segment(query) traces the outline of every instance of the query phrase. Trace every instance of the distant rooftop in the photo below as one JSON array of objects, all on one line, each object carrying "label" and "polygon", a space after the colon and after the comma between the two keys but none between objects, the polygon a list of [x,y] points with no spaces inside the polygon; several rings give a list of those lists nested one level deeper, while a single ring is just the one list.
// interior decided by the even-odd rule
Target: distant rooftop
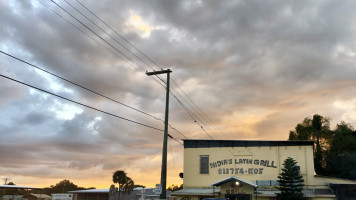
[{"label": "distant rooftop", "polygon": [[25,186],[11,185],[0,185],[0,188],[4,188],[19,189],[36,189],[40,190],[42,188],[29,187]]},{"label": "distant rooftop", "polygon": [[[86,190],[82,190],[68,191],[68,193],[109,193],[109,189],[90,189]],[[135,188],[133,189],[134,191],[137,190],[142,190],[142,189],[140,186],[139,188]],[[154,188],[143,188],[146,190],[151,189],[151,190]]]},{"label": "distant rooftop", "polygon": [[86,190],[82,190],[68,191],[68,193],[109,193],[109,189],[90,189]]}]

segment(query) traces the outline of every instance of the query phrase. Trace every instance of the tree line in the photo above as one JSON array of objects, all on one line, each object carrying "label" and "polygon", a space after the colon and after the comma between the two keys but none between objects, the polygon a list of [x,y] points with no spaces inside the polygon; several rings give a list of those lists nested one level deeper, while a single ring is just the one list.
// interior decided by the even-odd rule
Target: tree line
[{"label": "tree line", "polygon": [[295,129],[289,132],[289,140],[314,140],[314,165],[316,174],[333,177],[347,179],[356,180],[356,131],[351,125],[343,121],[337,125],[334,129],[330,129],[330,118],[316,114],[311,117],[307,117],[295,127]]},{"label": "tree line", "polygon": [[[81,187],[66,179],[65,179],[50,187],[46,187],[40,190],[35,190],[13,189],[4,189],[0,191],[0,198],[4,195],[27,195],[31,193],[38,193],[50,195],[56,193],[66,193],[69,191],[82,190],[91,189],[95,189],[95,187],[91,187],[87,188]],[[114,195],[118,195],[118,199],[124,199],[124,197],[132,192],[134,188],[140,187],[145,188],[145,186],[141,185],[136,185],[132,178],[128,177],[126,172],[122,170],[118,170],[113,173],[112,178],[113,183],[118,185],[117,189],[113,184],[110,190],[114,190]],[[182,183],[180,186],[176,185],[171,185],[167,190],[174,191],[184,188],[183,187]],[[5,185],[16,185],[12,182],[7,182],[11,179],[3,178]]]}]

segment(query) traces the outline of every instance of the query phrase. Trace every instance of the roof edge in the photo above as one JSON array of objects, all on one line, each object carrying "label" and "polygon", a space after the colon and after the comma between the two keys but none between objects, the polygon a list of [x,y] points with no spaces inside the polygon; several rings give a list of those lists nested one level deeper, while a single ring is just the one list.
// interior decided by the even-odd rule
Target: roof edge
[{"label": "roof edge", "polygon": [[314,141],[305,140],[283,141],[258,140],[193,140],[185,139],[183,140],[184,144],[184,148],[211,148],[232,147],[252,147],[271,146],[312,146],[314,145]]},{"label": "roof edge", "polygon": [[239,181],[243,183],[247,184],[254,187],[255,188],[259,187],[255,184],[251,183],[239,178],[234,176],[231,176],[229,177],[213,183],[209,186],[219,186],[226,183],[233,181]]}]

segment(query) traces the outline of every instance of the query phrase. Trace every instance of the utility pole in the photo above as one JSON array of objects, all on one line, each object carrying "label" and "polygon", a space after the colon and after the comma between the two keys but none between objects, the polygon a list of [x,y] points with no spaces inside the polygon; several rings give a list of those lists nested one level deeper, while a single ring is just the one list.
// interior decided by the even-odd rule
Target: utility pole
[{"label": "utility pole", "polygon": [[147,76],[162,74],[166,73],[167,75],[166,88],[166,104],[165,113],[164,130],[163,149],[162,154],[162,158],[161,177],[161,190],[160,199],[166,199],[166,187],[167,167],[167,145],[168,127],[168,123],[169,103],[169,93],[170,73],[173,72],[169,69],[165,70],[150,72],[146,72]]},{"label": "utility pole", "polygon": [[11,179],[4,177],[6,178],[2,178],[4,181],[4,185],[6,185],[8,183],[6,182],[10,180]]}]

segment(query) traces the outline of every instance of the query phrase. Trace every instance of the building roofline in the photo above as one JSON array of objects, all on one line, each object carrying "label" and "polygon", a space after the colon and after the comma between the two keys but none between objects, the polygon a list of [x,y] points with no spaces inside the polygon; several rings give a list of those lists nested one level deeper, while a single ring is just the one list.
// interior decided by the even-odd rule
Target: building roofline
[{"label": "building roofline", "polygon": [[215,188],[211,187],[213,188],[185,188],[175,191],[171,193],[171,196],[206,196],[215,196],[215,195],[220,193],[220,188]]},{"label": "building roofline", "polygon": [[219,186],[229,182],[234,182],[238,181],[249,185],[255,187],[253,188],[257,188],[257,185],[244,180],[234,176],[230,176],[230,177],[220,180],[211,184],[210,186]]},{"label": "building roofline", "polygon": [[7,189],[5,188],[12,189],[31,189],[38,190],[42,190],[42,188],[30,187],[25,186],[11,185],[0,185],[0,189]]},{"label": "building roofline", "polygon": [[109,189],[89,189],[85,190],[80,190],[68,191],[68,193],[109,193]]},{"label": "building roofline", "polygon": [[184,143],[184,148],[207,148],[228,147],[251,147],[272,146],[313,146],[314,142],[312,141],[301,140],[289,141],[276,141],[254,140],[197,140],[183,139]]}]

